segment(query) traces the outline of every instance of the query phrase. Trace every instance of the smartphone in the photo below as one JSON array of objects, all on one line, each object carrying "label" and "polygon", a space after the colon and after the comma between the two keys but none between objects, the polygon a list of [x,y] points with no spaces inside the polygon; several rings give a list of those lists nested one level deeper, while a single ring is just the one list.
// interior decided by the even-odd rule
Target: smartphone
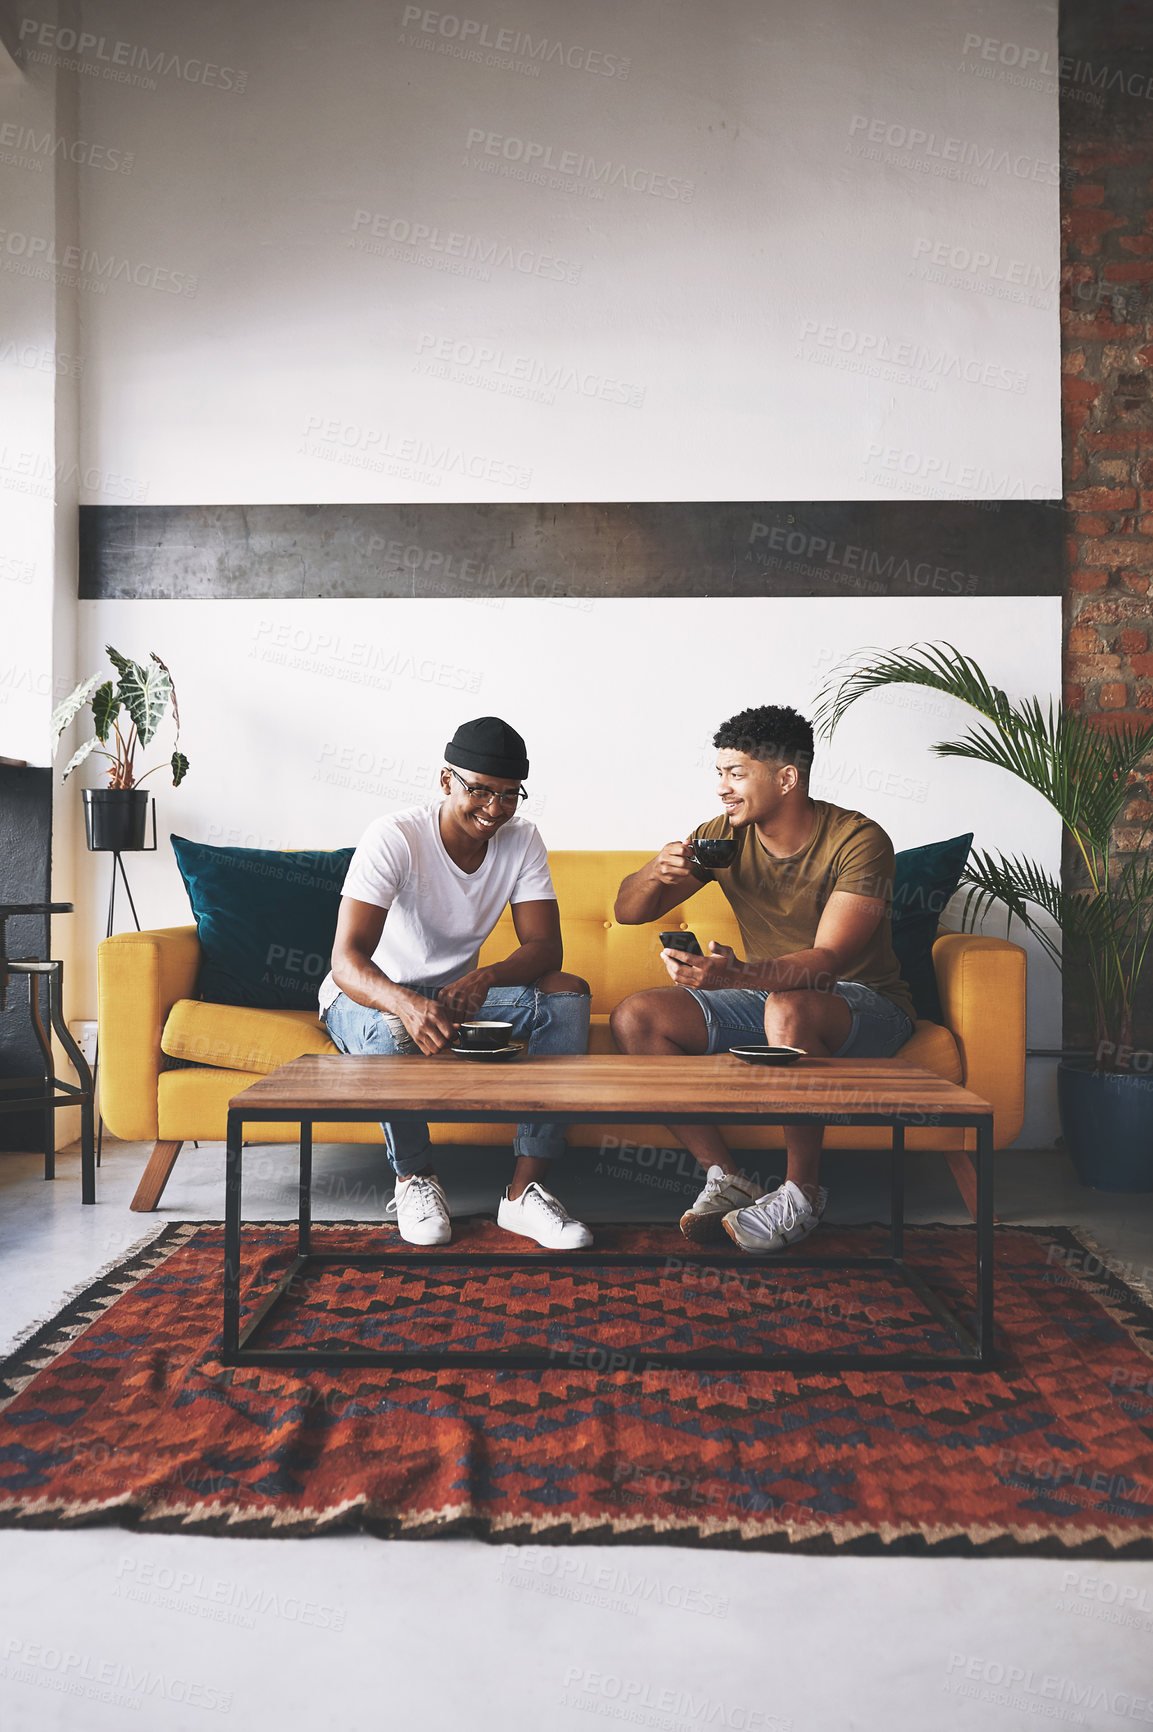
[{"label": "smartphone", "polygon": [[677,951],[700,957],[703,953],[696,937],[691,931],[666,931],[660,933],[659,937],[663,948]]}]

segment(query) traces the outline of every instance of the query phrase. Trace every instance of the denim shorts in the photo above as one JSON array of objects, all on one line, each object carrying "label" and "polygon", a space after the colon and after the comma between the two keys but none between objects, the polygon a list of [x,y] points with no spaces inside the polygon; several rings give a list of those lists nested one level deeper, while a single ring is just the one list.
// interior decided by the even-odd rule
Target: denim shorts
[{"label": "denim shorts", "polygon": [[[476,1014],[481,1019],[510,1020],[515,1038],[526,1042],[530,1053],[546,1055],[583,1053],[587,1051],[591,998],[586,994],[541,992],[531,984],[492,988]],[[331,1038],[340,1051],[351,1054],[420,1055],[400,1018],[360,1005],[340,993],[322,1015]],[[405,1176],[421,1170],[431,1158],[427,1125],[412,1120],[383,1125],[389,1157],[398,1175]],[[517,1155],[549,1161],[565,1151],[565,1127],[547,1121],[517,1125],[514,1148]],[[413,990],[434,998],[439,989],[426,983],[409,983]]]},{"label": "denim shorts", "polygon": [[[893,1057],[915,1032],[913,1022],[900,1008],[861,982],[838,981],[832,990],[846,1002],[852,1015],[848,1037],[833,1057],[884,1058]],[[703,1010],[707,1028],[709,1054],[726,1051],[736,1045],[764,1042],[764,1009],[769,993],[751,989],[724,989],[708,991],[686,988]]]}]

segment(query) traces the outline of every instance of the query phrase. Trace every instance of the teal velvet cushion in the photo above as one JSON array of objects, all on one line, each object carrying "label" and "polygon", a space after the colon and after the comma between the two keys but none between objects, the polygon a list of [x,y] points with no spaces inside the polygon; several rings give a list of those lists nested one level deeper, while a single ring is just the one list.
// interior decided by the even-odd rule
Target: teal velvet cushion
[{"label": "teal velvet cushion", "polygon": [[202,951],[198,989],[200,997],[211,1002],[266,1008],[317,1009],[318,987],[329,969],[342,887],[353,852],[352,847],[323,852],[215,847],[172,835],[171,842],[191,903]]},{"label": "teal velvet cushion", "polygon": [[918,1017],[940,1023],[943,1017],[932,959],[932,947],[943,911],[956,890],[973,840],[972,833],[896,853],[892,911],[892,942],[903,977],[911,991]]}]

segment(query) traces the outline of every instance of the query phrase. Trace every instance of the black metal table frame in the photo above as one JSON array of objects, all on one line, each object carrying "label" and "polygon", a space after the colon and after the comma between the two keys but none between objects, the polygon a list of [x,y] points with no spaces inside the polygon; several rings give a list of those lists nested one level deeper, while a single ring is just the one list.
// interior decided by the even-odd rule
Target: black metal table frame
[{"label": "black metal table frame", "polygon": [[[959,1353],[844,1353],[737,1353],[712,1347],[684,1353],[649,1353],[641,1346],[624,1353],[629,1367],[732,1372],[738,1370],[986,1370],[994,1369],[994,1154],[991,1112],[942,1112],[905,1114],[796,1112],[701,1114],[676,1113],[679,1124],[837,1124],[841,1126],[890,1126],[890,1247],[876,1256],[817,1257],[785,1252],[782,1257],[701,1256],[702,1268],[804,1268],[884,1270],[903,1281],[958,1344]],[[361,1365],[536,1372],[562,1364],[561,1351],[468,1351],[459,1347],[418,1347],[397,1353],[373,1347],[262,1347],[254,1339],[279,1300],[325,1264],[399,1270],[423,1264],[466,1264],[471,1268],[659,1268],[668,1264],[668,1253],[611,1251],[551,1252],[546,1263],[539,1252],[414,1251],[316,1252],[312,1249],[312,1124],[368,1124],[384,1117],[380,1107],[326,1107],[302,1114],[279,1107],[231,1107],[225,1159],[225,1253],[222,1362],[226,1365],[274,1365],[336,1369]],[[975,1333],[904,1259],[905,1127],[976,1130],[976,1329]],[[241,1197],[244,1125],[300,1121],[300,1198],[295,1257],[241,1329]],[[617,1107],[557,1113],[556,1108],[398,1110],[389,1107],[390,1121],[447,1124],[502,1124],[543,1120],[555,1124],[652,1124],[653,1108],[625,1113]]]},{"label": "black metal table frame", "polygon": [[[904,1281],[958,1343],[959,1353],[905,1351],[865,1354],[831,1351],[748,1353],[711,1349],[673,1353],[624,1350],[630,1368],[718,1370],[988,1370],[993,1368],[993,1153],[992,1112],[881,1113],[676,1113],[677,1122],[696,1125],[836,1124],[840,1126],[889,1126],[892,1130],[890,1240],[888,1253],[836,1259],[784,1253],[780,1258],[706,1254],[701,1267],[775,1267],[787,1272],[800,1267],[882,1269]],[[549,1253],[547,1264],[538,1252],[481,1253],[459,1250],[340,1253],[313,1252],[311,1238],[313,1124],[380,1122],[382,1110],[330,1106],[305,1113],[276,1108],[230,1108],[227,1118],[224,1287],[222,1362],[227,1366],[255,1365],[333,1369],[362,1366],[533,1371],[555,1369],[563,1361],[560,1350],[506,1351],[421,1348],[399,1351],[364,1348],[267,1348],[254,1339],[280,1299],[324,1264],[400,1270],[418,1265],[465,1264],[474,1269],[516,1266],[569,1269],[584,1266],[667,1267],[669,1254],[605,1252]],[[908,1126],[975,1129],[977,1193],[975,1334],[904,1259],[905,1130]],[[300,1121],[297,1252],[289,1267],[240,1328],[243,1127],[246,1123],[277,1122]],[[650,1124],[654,1111],[595,1111],[438,1109],[427,1111],[387,1109],[392,1122],[496,1123],[521,1122]]]}]

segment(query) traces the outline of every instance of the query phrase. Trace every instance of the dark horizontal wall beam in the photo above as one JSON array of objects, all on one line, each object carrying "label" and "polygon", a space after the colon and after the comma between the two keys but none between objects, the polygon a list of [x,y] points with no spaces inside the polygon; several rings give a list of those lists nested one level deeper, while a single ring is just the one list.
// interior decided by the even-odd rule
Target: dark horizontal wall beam
[{"label": "dark horizontal wall beam", "polygon": [[1058,502],[982,501],[751,503],[91,506],[80,508],[80,599],[255,599],[329,597],[579,596],[588,597],[1060,594],[1063,515]]}]

